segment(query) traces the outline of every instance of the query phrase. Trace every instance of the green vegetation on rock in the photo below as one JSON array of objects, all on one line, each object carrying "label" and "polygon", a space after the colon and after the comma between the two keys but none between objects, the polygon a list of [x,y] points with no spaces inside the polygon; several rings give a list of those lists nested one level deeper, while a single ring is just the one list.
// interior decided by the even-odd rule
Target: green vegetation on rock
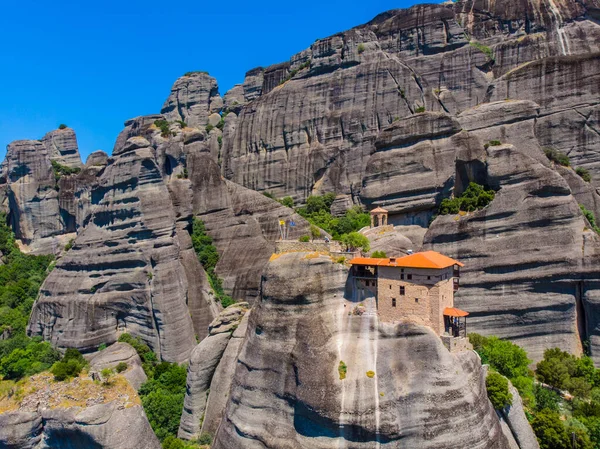
[{"label": "green vegetation on rock", "polygon": [[147,380],[140,388],[139,393],[144,409],[151,426],[158,438],[162,441],[169,437],[176,438],[183,406],[186,385],[187,367],[173,363],[161,362],[154,367]]},{"label": "green vegetation on rock", "polygon": [[353,251],[360,250],[367,253],[370,249],[370,243],[367,237],[357,232],[350,232],[352,233],[344,234],[340,239],[341,243],[345,246],[347,251]]},{"label": "green vegetation on rock", "polygon": [[211,237],[206,232],[205,224],[200,220],[195,217],[193,221],[192,238],[192,243],[198,259],[204,268],[208,276],[211,287],[218,301],[220,301],[224,309],[236,302],[223,291],[222,281],[216,273],[215,268],[219,259],[219,255]]},{"label": "green vegetation on rock", "polygon": [[78,376],[83,369],[88,363],[83,357],[81,353],[77,350],[69,347],[66,351],[61,361],[57,362],[52,366],[51,371],[56,381],[62,381],[69,380],[70,378]]},{"label": "green vegetation on rock", "polygon": [[[540,443],[540,448],[551,449],[569,449],[573,447],[590,449],[600,448],[600,371],[595,368],[591,359],[587,356],[576,357],[557,348],[545,350],[543,360],[538,363],[535,373],[528,369],[529,361],[524,350],[515,344],[493,337],[486,337],[476,334],[469,334],[470,341],[482,359],[482,363],[488,363],[491,369],[505,375],[519,392],[523,400],[525,412]],[[488,376],[486,383],[490,399],[496,408],[506,402],[504,385],[493,371]],[[563,397],[560,391],[567,392],[573,396],[572,400]],[[575,446],[572,446],[574,436]],[[488,380],[493,376],[494,380]]]},{"label": "green vegetation on rock", "polygon": [[73,168],[61,164],[56,161],[52,160],[51,162],[52,168],[56,182],[58,182],[62,176],[67,176],[75,174],[78,174],[81,170],[79,167]]},{"label": "green vegetation on rock", "polygon": [[580,208],[585,218],[586,218],[590,225],[592,230],[594,230],[596,233],[600,234],[600,226],[599,228],[596,222],[596,219],[592,211],[588,210],[583,204],[579,204]]},{"label": "green vegetation on rock", "polygon": [[0,267],[0,336],[4,336],[0,341],[0,376],[5,379],[17,380],[25,376],[30,376],[50,368],[54,363],[60,359],[60,354],[47,343],[38,338],[27,338],[26,333],[27,322],[35,299],[41,285],[47,274],[53,260],[53,256],[40,256],[26,255],[20,252],[15,242],[14,235],[6,223],[6,215],[2,213],[0,217],[0,256],[3,263]]},{"label": "green vegetation on rock", "polygon": [[503,376],[495,372],[490,372],[487,376],[486,381],[486,385],[488,397],[494,408],[498,410],[504,409],[512,404],[513,397],[508,388],[508,380]]},{"label": "green vegetation on rock", "polygon": [[495,191],[487,189],[484,186],[471,182],[466,190],[460,196],[450,199],[443,199],[439,208],[439,215],[456,214],[462,211],[467,212],[471,212],[482,209],[491,203],[495,196]]},{"label": "green vegetation on rock", "polygon": [[495,60],[493,50],[488,46],[477,41],[473,40],[469,42],[472,47],[473,47],[485,54],[485,55],[489,61],[493,61]]},{"label": "green vegetation on rock", "polygon": [[371,255],[372,258],[387,258],[387,255],[385,251],[374,251]]},{"label": "green vegetation on rock", "polygon": [[568,167],[570,166],[570,160],[568,156],[558,150],[551,148],[544,148],[543,151],[547,158],[551,161],[563,166]]},{"label": "green vegetation on rock", "polygon": [[65,124],[60,124],[58,128],[58,129],[63,130],[67,128],[67,125]]},{"label": "green vegetation on rock", "polygon": [[591,182],[592,178],[590,172],[586,169],[582,167],[577,167],[575,171],[577,175],[578,175],[586,182]]}]

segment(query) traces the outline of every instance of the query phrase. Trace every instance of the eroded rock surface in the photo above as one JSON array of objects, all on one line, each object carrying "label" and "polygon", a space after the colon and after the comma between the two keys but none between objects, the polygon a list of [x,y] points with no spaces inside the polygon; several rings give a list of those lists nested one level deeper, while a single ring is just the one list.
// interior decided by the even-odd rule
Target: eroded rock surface
[{"label": "eroded rock surface", "polygon": [[[451,448],[477,447],[486,448],[507,448],[508,444],[502,433],[498,419],[486,396],[483,371],[477,356],[470,351],[453,356],[445,349],[439,338],[426,328],[406,323],[395,326],[379,324],[373,315],[354,316],[348,312],[353,303],[343,298],[348,269],[325,256],[315,257],[305,253],[283,254],[268,265],[263,283],[262,297],[252,310],[245,341],[239,356],[227,407],[214,444],[217,449],[234,447],[255,448],[330,448],[342,445],[349,448],[369,448],[378,442],[390,447]],[[342,360],[347,367],[346,378],[340,379],[339,364]],[[373,370],[373,378],[366,374]]]},{"label": "eroded rock surface", "polygon": [[34,306],[29,325],[29,335],[40,335],[58,347],[75,347],[85,352],[94,351],[101,343],[114,343],[122,332],[128,332],[143,339],[164,360],[181,362],[186,360],[195,345],[195,337],[192,320],[187,305],[188,282],[180,258],[180,247],[176,232],[176,219],[169,192],[163,181],[153,150],[148,141],[140,137],[132,137],[113,157],[114,161],[103,170],[97,188],[92,191],[91,220],[76,239],[73,249],[65,254],[43,284],[39,297]]}]

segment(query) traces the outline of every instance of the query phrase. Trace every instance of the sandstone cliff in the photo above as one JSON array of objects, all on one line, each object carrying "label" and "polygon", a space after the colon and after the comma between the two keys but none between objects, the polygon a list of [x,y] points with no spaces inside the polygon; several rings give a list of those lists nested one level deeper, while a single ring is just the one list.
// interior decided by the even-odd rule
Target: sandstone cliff
[{"label": "sandstone cliff", "polygon": [[[366,448],[378,443],[391,447],[447,448],[479,447],[486,448],[507,448],[508,444],[502,433],[498,419],[486,397],[483,372],[478,357],[471,351],[452,356],[443,346],[440,339],[426,328],[408,324],[390,326],[378,323],[376,317],[369,314],[354,316],[349,312],[356,303],[344,297],[347,269],[325,256],[315,256],[304,253],[284,254],[269,264],[264,277],[261,298],[255,305],[249,320],[246,338],[238,357],[229,400],[214,443],[215,448],[330,448],[335,447]],[[344,379],[340,378],[339,364],[342,360],[347,368]]]}]

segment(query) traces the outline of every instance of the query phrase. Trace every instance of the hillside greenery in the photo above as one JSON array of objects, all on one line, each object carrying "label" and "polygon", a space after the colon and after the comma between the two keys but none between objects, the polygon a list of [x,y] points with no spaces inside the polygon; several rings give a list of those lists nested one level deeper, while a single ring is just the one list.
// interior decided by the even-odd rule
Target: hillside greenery
[{"label": "hillside greenery", "polygon": [[[545,350],[543,360],[538,363],[535,371],[531,371],[528,367],[531,362],[522,348],[510,342],[493,337],[486,337],[476,334],[469,334],[469,338],[484,363],[489,364],[494,380],[486,380],[488,395],[495,408],[500,408],[508,402],[506,395],[509,392],[507,386],[498,376],[508,378],[521,395],[526,414],[539,441],[541,449],[570,449],[574,447],[582,449],[600,449],[600,370],[596,369],[588,356],[576,357],[557,348]],[[573,397],[567,396],[560,392],[568,393]]]},{"label": "hillside greenery", "polygon": [[471,182],[465,191],[459,196],[449,199],[443,199],[439,208],[439,215],[456,214],[461,211],[466,212],[471,212],[482,209],[492,202],[495,196],[495,192],[493,190],[487,189],[484,186]]},{"label": "hillside greenery", "polygon": [[52,159],[51,164],[55,179],[56,182],[58,182],[62,176],[67,176],[77,174],[82,170],[79,167],[73,168],[63,165],[56,161]]},{"label": "hillside greenery", "polygon": [[26,255],[20,252],[15,242],[15,238],[7,223],[6,214],[0,214],[0,250],[3,263],[0,267],[0,334],[5,336],[0,342],[0,376],[4,379],[16,380],[49,369],[54,363],[60,359],[60,354],[47,343],[38,338],[30,338],[26,336],[26,327],[32,307],[40,287],[50,269],[53,260],[53,256],[40,256]]},{"label": "hillside greenery", "polygon": [[207,234],[205,226],[201,220],[194,218],[191,237],[193,246],[199,261],[204,268],[208,276],[211,287],[217,299],[222,305],[224,309],[235,302],[232,298],[225,293],[222,285],[222,281],[215,271],[215,268],[219,259],[219,255],[211,237]]}]

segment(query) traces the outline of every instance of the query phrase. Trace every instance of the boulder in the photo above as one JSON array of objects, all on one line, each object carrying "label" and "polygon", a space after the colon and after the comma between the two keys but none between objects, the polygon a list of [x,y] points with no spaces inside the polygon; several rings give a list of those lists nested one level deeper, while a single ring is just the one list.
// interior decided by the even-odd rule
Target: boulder
[{"label": "boulder", "polygon": [[134,348],[126,343],[118,342],[95,354],[89,358],[90,369],[90,373],[94,372],[99,373],[105,368],[114,369],[120,363],[127,363],[127,370],[123,372],[124,376],[136,390],[148,379],[142,367],[142,361]]}]

